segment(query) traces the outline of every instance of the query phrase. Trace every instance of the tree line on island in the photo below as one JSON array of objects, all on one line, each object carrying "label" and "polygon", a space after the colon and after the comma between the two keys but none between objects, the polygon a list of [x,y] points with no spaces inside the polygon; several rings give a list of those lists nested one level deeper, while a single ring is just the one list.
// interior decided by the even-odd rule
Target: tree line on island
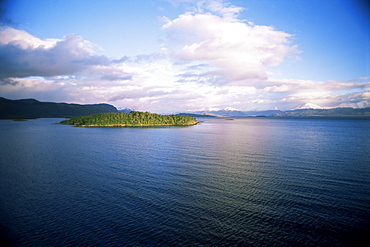
[{"label": "tree line on island", "polygon": [[80,127],[111,127],[150,126],[183,126],[194,125],[198,123],[194,117],[181,115],[163,115],[152,113],[146,112],[132,111],[129,113],[125,113],[121,112],[117,113],[100,113],[92,115],[86,116],[75,117],[70,119],[59,122],[61,124],[74,125]]}]

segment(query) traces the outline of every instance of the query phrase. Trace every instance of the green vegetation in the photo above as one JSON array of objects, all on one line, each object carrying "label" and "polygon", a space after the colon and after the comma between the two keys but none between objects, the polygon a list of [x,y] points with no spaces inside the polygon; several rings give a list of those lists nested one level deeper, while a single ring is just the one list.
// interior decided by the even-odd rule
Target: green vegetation
[{"label": "green vegetation", "polygon": [[80,127],[126,127],[134,126],[138,127],[143,126],[181,126],[194,125],[198,123],[194,117],[179,115],[164,115],[154,114],[147,112],[132,111],[129,113],[101,113],[88,116],[77,117],[62,121],[58,124],[65,124],[74,125]]}]

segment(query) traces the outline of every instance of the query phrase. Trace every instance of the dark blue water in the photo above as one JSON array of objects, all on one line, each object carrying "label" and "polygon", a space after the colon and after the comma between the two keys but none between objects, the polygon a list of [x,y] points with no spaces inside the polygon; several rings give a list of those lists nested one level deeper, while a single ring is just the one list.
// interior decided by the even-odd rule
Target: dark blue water
[{"label": "dark blue water", "polygon": [[1,243],[16,246],[355,246],[370,234],[370,120],[303,119],[207,119],[201,124],[189,127],[145,128],[80,128],[53,124],[61,119],[38,119],[18,122],[9,120],[0,120],[0,221]]}]

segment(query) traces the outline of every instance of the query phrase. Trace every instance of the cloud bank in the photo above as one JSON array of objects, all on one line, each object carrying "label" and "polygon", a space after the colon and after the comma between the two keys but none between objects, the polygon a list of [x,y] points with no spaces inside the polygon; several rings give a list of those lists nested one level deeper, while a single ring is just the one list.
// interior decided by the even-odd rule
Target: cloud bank
[{"label": "cloud bank", "polygon": [[[112,104],[119,108],[125,108],[162,113],[169,113],[200,110],[212,108],[217,109],[264,110],[278,108],[284,110],[312,104],[324,107],[348,106],[353,107],[365,107],[370,105],[370,79],[365,77],[343,82],[335,81],[315,81],[307,79],[277,79],[272,77],[268,68],[282,64],[287,60],[294,59],[300,53],[299,49],[292,41],[292,34],[276,30],[270,26],[257,25],[237,18],[243,9],[223,1],[196,1],[188,0],[189,11],[172,19],[166,18],[161,30],[164,36],[160,53],[144,54],[112,60],[101,54],[99,46],[90,42],[75,34],[68,34],[61,38],[41,39],[24,31],[5,26],[0,28],[0,96],[13,99],[26,98],[35,98],[39,100],[78,103],[94,103],[103,102]],[[175,6],[185,2],[172,0]]]},{"label": "cloud bank", "polygon": [[78,36],[73,34],[66,35],[63,39],[53,39],[41,40],[23,31],[12,29],[14,28],[6,27],[0,29],[0,79],[10,77],[45,76],[50,76],[72,74],[81,71],[94,64],[103,64],[108,62],[107,58],[95,54],[94,49],[94,45]]}]

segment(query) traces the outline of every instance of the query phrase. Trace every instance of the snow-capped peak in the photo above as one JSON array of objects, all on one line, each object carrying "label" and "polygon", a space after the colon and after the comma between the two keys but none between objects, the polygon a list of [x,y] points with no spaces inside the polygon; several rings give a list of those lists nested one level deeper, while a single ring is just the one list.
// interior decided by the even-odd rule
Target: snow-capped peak
[{"label": "snow-capped peak", "polygon": [[307,103],[301,106],[296,108],[297,109],[324,109],[324,108],[318,105],[311,103]]},{"label": "snow-capped peak", "polygon": [[236,108],[230,107],[225,107],[224,110],[227,111],[240,111]]}]

